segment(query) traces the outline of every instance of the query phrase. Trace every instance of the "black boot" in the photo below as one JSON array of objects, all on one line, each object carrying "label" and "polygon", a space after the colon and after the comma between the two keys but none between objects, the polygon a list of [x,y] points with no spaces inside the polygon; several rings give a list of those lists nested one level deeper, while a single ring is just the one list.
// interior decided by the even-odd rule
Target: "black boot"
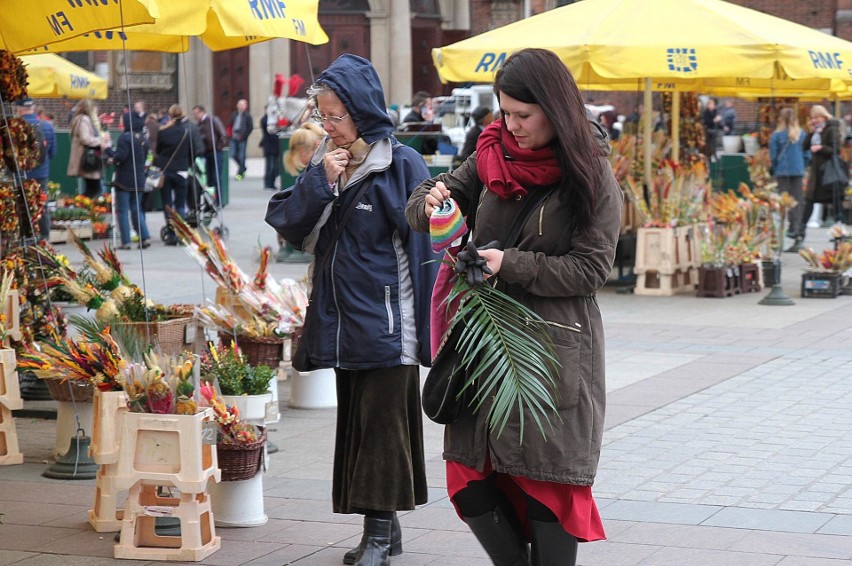
[{"label": "black boot", "polygon": [[[397,556],[403,553],[401,529],[397,514],[398,513],[394,512],[391,524],[390,547],[390,556]],[[355,564],[361,546],[359,545],[350,550],[344,555],[343,564],[348,565]]]},{"label": "black boot", "polygon": [[798,253],[802,248],[803,237],[796,237],[792,245],[788,249],[784,250],[786,254],[787,253]]},{"label": "black boot", "polygon": [[527,545],[518,527],[512,525],[503,512],[500,507],[495,507],[492,511],[476,517],[464,517],[465,521],[487,553],[495,566],[529,566],[529,557]]},{"label": "black boot", "polygon": [[389,566],[390,542],[391,525],[393,521],[377,518],[365,517],[364,522],[364,531],[356,559],[355,566]]},{"label": "black boot", "polygon": [[575,537],[564,530],[559,522],[545,522],[530,519],[529,523],[532,536],[532,557],[531,566],[575,566],[577,557],[578,541]]}]

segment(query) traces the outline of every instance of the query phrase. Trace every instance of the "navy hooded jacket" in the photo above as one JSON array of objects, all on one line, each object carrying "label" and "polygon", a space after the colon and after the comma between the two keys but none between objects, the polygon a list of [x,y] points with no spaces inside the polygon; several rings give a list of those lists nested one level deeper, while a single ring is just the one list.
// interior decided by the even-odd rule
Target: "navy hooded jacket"
[{"label": "navy hooded jacket", "polygon": [[148,149],[147,139],[142,118],[135,114],[129,114],[130,120],[122,120],[124,127],[123,133],[119,136],[115,150],[107,147],[106,155],[114,160],[115,168],[115,176],[112,184],[121,190],[138,191],[144,190],[145,176],[146,178],[145,166]]},{"label": "navy hooded jacket", "polygon": [[[418,151],[398,143],[392,135],[393,125],[385,110],[383,93],[379,79],[371,63],[355,55],[342,55],[316,81],[331,88],[346,107],[362,139],[372,146],[365,161],[352,175],[336,196],[326,177],[322,159],[328,147],[322,144],[292,189],[275,194],[268,205],[266,220],[290,244],[315,254],[317,264],[325,254],[331,254],[321,273],[313,273],[313,290],[302,337],[313,365],[318,368],[371,369],[430,363],[429,308],[437,266],[428,235],[410,230],[404,215],[407,200],[418,184],[429,177],[428,169]],[[332,241],[339,222],[350,206],[356,206],[338,240]],[[357,203],[352,202],[365,182],[369,186]]]}]

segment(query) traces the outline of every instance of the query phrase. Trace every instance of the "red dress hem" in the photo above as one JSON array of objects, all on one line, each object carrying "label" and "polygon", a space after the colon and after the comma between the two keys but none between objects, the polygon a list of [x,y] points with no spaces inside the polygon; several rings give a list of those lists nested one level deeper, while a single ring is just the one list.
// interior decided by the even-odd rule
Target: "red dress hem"
[{"label": "red dress hem", "polygon": [[[575,537],[581,542],[592,542],[606,539],[604,527],[590,486],[582,486],[543,481],[497,472],[497,485],[507,496],[514,507],[529,540],[529,529],[527,525],[526,503],[525,494],[542,503],[555,514],[564,530]],[[446,461],[447,479],[447,491],[459,517],[463,519],[454,499],[455,495],[471,481],[483,480],[493,472],[489,459],[486,459],[485,471],[479,472],[458,462]]]}]

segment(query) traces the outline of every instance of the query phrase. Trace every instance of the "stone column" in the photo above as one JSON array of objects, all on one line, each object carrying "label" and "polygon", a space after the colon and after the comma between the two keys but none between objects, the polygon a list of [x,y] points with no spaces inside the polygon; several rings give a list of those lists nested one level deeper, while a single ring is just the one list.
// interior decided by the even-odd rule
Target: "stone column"
[{"label": "stone column", "polygon": [[407,2],[393,2],[385,0],[372,2],[373,10],[367,14],[371,24],[371,59],[382,81],[387,105],[394,103],[405,104],[410,100],[412,75],[411,70],[411,22],[410,9]]},{"label": "stone column", "polygon": [[273,91],[275,74],[280,73],[286,77],[290,77],[290,59],[291,41],[286,39],[275,39],[270,41],[254,44],[249,47],[249,76],[250,82],[249,109],[254,121],[254,127],[247,144],[247,155],[251,157],[262,157],[262,151],[258,146],[261,135],[259,126],[260,120],[264,113],[264,108]]},{"label": "stone column", "polygon": [[178,55],[178,101],[188,115],[191,115],[191,108],[199,103],[208,109],[212,109],[213,96],[212,91],[213,78],[212,61],[212,53],[209,49],[199,38],[193,37],[190,41],[190,48],[187,52]]}]

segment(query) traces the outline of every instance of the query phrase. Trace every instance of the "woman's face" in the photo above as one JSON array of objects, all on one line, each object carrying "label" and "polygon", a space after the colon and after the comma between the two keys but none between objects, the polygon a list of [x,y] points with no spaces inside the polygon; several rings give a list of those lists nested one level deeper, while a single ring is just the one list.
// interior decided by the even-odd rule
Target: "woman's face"
[{"label": "woman's face", "polygon": [[359,137],[356,126],[345,106],[333,92],[325,92],[317,97],[317,109],[320,115],[324,117],[329,117],[333,116],[338,117],[347,116],[341,121],[337,122],[333,120],[323,120],[322,126],[337,147],[347,147]]},{"label": "woman's face", "polygon": [[552,124],[542,109],[540,105],[521,102],[501,92],[499,99],[502,116],[507,129],[514,137],[520,148],[524,149],[537,150],[547,146],[555,138],[555,131]]}]

